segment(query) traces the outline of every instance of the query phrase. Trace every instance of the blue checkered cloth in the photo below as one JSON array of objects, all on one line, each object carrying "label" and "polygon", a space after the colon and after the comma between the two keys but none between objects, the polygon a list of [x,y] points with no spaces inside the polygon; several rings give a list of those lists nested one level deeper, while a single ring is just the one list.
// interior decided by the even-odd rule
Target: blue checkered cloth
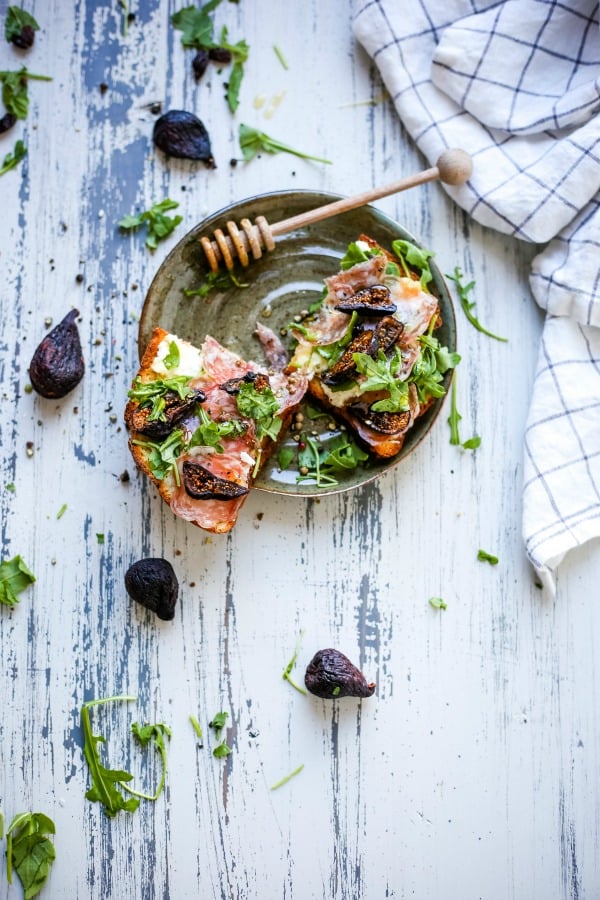
[{"label": "blue checkered cloth", "polygon": [[463,147],[474,157],[474,172],[467,185],[444,188],[477,222],[518,238],[546,245],[533,261],[529,284],[536,300],[547,313],[524,440],[523,533],[527,554],[545,584],[554,588],[556,568],[569,550],[600,535],[600,37],[597,0],[412,0],[354,0],[353,31],[378,67],[405,127],[432,165],[447,147]]}]

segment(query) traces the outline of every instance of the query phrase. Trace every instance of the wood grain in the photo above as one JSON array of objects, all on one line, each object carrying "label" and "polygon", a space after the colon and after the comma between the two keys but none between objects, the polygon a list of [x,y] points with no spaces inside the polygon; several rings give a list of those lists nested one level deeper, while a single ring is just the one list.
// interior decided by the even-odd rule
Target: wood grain
[{"label": "wood grain", "polygon": [[[214,14],[235,41],[244,36],[251,47],[238,113],[232,117],[222,97],[226,72],[211,71],[198,86],[191,76],[191,60],[168,21],[176,5],[166,0],[130,4],[136,18],[124,38],[118,2],[38,0],[28,5],[42,27],[28,56],[0,45],[0,66],[51,74],[53,82],[32,84],[30,117],[1,139],[1,156],[23,135],[29,152],[21,166],[0,179],[2,417],[0,422],[3,559],[20,553],[38,578],[14,611],[0,608],[0,807],[8,821],[20,810],[42,810],[55,820],[57,861],[42,895],[53,898],[213,898],[217,900],[416,897],[426,900],[561,900],[600,896],[597,703],[600,564],[592,546],[575,552],[562,568],[555,600],[535,587],[520,536],[522,440],[542,321],[528,290],[528,268],[535,249],[472,224],[435,183],[376,204],[434,250],[442,272],[458,266],[476,281],[477,315],[510,343],[491,342],[458,315],[461,362],[457,384],[463,438],[481,434],[481,447],[473,454],[448,444],[447,406],[429,436],[398,468],[356,492],[306,501],[254,492],[232,534],[213,538],[173,518],[150,485],[133,473],[121,416],[138,357],[137,326],[145,292],[170,247],[203,216],[244,197],[294,186],[351,195],[424,167],[386,97],[377,74],[352,38],[349,10],[332,0],[291,4],[225,3]],[[111,820],[85,798],[89,775],[82,755],[81,704],[88,699],[124,693],[139,699],[92,710],[93,728],[107,737],[106,758],[150,786],[154,770],[128,737],[131,721],[163,721],[173,728],[166,790],[159,800]],[[87,371],[81,386],[62,402],[46,401],[26,392],[28,363],[50,316],[56,324],[73,305],[78,307]],[[296,692],[281,676],[302,630],[297,679],[316,650],[331,645],[348,654],[379,687],[371,700],[328,703]],[[200,114],[211,135],[217,170],[162,157],[151,144],[154,101]],[[131,562],[149,554],[170,559],[180,579],[181,596],[174,622],[160,622],[128,600],[122,579]],[[115,223],[167,196],[179,201],[184,224],[152,255],[140,235],[122,236]],[[238,122],[247,122],[298,148],[334,160],[326,167],[282,154],[234,166]],[[228,711],[226,737],[234,752],[225,760],[215,759],[209,721],[218,710]],[[0,870],[0,898],[20,895]],[[476,561],[479,547],[499,556],[497,567]],[[199,748],[188,715],[204,725],[204,746]],[[302,763],[304,770],[276,791],[271,786]],[[443,596],[449,608],[438,612],[427,605],[430,596]],[[284,70],[272,47],[279,46],[290,68]]]}]

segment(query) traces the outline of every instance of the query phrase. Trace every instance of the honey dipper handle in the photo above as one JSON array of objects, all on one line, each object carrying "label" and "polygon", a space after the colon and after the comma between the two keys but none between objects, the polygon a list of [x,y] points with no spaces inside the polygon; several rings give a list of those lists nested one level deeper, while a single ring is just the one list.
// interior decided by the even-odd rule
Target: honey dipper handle
[{"label": "honey dipper handle", "polygon": [[459,149],[446,150],[439,158],[436,166],[380,187],[366,191],[349,198],[345,198],[270,225],[271,235],[276,236],[287,233],[297,228],[302,227],[365,205],[380,198],[400,192],[421,184],[439,179],[448,184],[457,185],[467,181],[472,171],[472,159],[466,152]]}]

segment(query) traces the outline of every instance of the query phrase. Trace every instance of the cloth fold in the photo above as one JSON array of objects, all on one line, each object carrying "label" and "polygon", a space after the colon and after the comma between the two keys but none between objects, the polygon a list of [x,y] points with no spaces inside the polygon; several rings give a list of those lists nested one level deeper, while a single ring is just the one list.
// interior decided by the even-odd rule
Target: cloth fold
[{"label": "cloth fold", "polygon": [[356,37],[376,63],[405,127],[432,165],[446,147],[464,147],[474,158],[474,173],[467,185],[444,188],[477,222],[517,238],[547,245],[533,260],[530,283],[535,300],[547,311],[524,441],[523,534],[527,555],[545,583],[552,588],[556,568],[568,550],[600,534],[600,253],[600,35],[597,0],[449,0],[420,0],[407,6],[395,0],[354,0],[353,26]]}]

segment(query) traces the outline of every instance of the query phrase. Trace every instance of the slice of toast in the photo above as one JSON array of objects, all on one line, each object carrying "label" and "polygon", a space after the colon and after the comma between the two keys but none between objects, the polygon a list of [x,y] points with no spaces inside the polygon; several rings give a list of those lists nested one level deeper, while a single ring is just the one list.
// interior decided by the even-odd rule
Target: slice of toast
[{"label": "slice of toast", "polygon": [[390,458],[400,452],[407,433],[417,419],[445,392],[440,384],[444,372],[458,361],[457,355],[440,346],[432,332],[441,325],[438,298],[421,284],[420,273],[401,256],[386,250],[365,234],[349,247],[340,272],[326,279],[324,297],[317,312],[305,318],[293,333],[298,342],[287,371],[300,371],[309,377],[308,393],[335,418],[343,421],[362,446],[376,458]]},{"label": "slice of toast", "polygon": [[210,532],[225,533],[232,529],[257,475],[273,451],[278,435],[284,431],[305,393],[308,380],[300,373],[285,373],[244,360],[208,335],[198,348],[161,328],[155,328],[130,391],[124,417],[129,434],[129,446],[137,467],[151,479],[174,514]]}]

